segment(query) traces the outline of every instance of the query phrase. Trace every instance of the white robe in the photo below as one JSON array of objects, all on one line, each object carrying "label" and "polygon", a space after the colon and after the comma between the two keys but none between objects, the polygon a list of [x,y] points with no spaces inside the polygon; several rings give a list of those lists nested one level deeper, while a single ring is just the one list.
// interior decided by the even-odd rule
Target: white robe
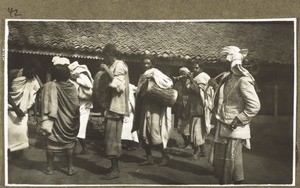
[{"label": "white robe", "polygon": [[123,140],[133,140],[131,141],[139,142],[138,138],[137,131],[134,131],[132,134],[131,132],[133,125],[134,113],[135,107],[135,103],[134,90],[136,90],[136,88],[134,85],[130,84],[129,85],[129,116],[124,116],[122,131],[121,138]]},{"label": "white robe", "polygon": [[[173,83],[171,79],[159,70],[155,68],[152,68],[148,70],[140,77],[137,88],[137,92],[139,92],[141,87],[149,78],[153,78],[154,81],[160,88],[165,89],[171,88],[173,87]],[[167,147],[167,143],[169,139],[171,132],[171,126],[172,128],[171,121],[171,108],[166,106],[165,110],[160,113],[160,118],[161,136],[163,147],[165,148]],[[148,111],[145,116],[146,120],[143,122],[145,122],[143,130],[145,131],[146,129],[146,121],[151,122],[150,116],[150,112]],[[149,143],[146,136],[146,143]],[[146,134],[147,133],[142,134],[145,136]]]},{"label": "white robe", "polygon": [[79,99],[80,109],[80,122],[79,131],[77,137],[83,139],[87,138],[86,137],[86,131],[89,118],[90,111],[93,107],[92,98],[92,94],[93,80],[91,74],[88,69],[86,65],[77,65],[71,72],[71,74],[77,74],[79,75],[76,80],[77,81],[70,80],[75,86],[77,90]]},{"label": "white robe", "polygon": [[10,108],[12,108],[9,104],[8,119],[8,149],[11,151],[15,151],[24,149],[29,147],[27,132],[28,128],[28,117],[27,110],[33,105],[35,101],[36,93],[40,87],[39,81],[35,78],[28,80],[25,76],[21,76],[16,78],[12,82],[12,86],[10,94],[12,98],[16,105],[19,105],[19,107],[25,114],[25,116],[21,118],[17,116],[15,112]]}]

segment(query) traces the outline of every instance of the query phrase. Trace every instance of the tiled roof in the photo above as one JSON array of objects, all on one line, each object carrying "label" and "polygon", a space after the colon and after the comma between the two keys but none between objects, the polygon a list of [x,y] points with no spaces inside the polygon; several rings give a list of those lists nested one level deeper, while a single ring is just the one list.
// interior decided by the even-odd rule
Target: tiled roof
[{"label": "tiled roof", "polygon": [[8,45],[10,51],[16,51],[25,53],[46,54],[44,55],[63,54],[77,57],[92,58],[96,58],[106,43],[114,43],[122,54],[131,55],[139,55],[147,53],[158,57],[173,58],[180,58],[184,59],[195,58],[208,62],[215,62],[218,57],[221,48],[228,45],[233,45],[243,48],[247,48],[249,52],[248,58],[250,62],[289,64],[293,64],[294,31],[292,22],[255,22],[251,23],[243,22],[230,23],[222,22],[208,22],[204,23],[198,22],[81,22],[25,21],[9,21],[9,30]]}]

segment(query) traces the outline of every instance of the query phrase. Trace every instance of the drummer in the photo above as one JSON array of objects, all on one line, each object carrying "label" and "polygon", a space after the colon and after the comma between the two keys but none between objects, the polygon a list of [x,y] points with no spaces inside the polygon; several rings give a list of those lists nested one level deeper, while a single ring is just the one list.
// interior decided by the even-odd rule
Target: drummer
[{"label": "drummer", "polygon": [[133,131],[138,130],[139,134],[139,138],[141,145],[144,149],[146,153],[147,160],[138,165],[153,165],[154,163],[151,150],[154,146],[159,148],[162,154],[162,159],[159,164],[159,166],[166,166],[170,158],[166,152],[167,143],[170,135],[171,127],[171,108],[164,105],[158,102],[156,103],[149,99],[144,97],[145,90],[148,84],[155,84],[162,89],[167,89],[172,88],[173,84],[172,80],[158,69],[154,68],[153,63],[149,58],[143,60],[145,71],[140,78],[138,82],[137,91],[136,107],[134,119]]}]

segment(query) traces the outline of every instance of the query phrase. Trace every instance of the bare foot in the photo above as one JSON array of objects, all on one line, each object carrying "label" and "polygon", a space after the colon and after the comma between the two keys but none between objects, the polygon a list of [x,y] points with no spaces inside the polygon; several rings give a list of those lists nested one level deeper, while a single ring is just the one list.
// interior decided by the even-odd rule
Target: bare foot
[{"label": "bare foot", "polygon": [[152,160],[146,160],[146,161],[139,163],[138,166],[143,166],[150,165],[154,165],[154,161]]},{"label": "bare foot", "polygon": [[192,149],[192,145],[190,144],[189,144],[183,149]]},{"label": "bare foot", "polygon": [[83,150],[78,154],[83,155],[85,155],[89,154],[87,150]]},{"label": "bare foot", "polygon": [[161,161],[158,165],[159,166],[166,166],[168,163],[170,158],[168,157],[170,156],[167,156],[163,157]]},{"label": "bare foot", "polygon": [[47,175],[52,175],[53,174],[53,170],[51,168],[48,168],[42,172],[45,173]]},{"label": "bare foot", "polygon": [[108,173],[112,172],[112,167],[110,167],[103,170],[103,172],[107,174]]},{"label": "bare foot", "polygon": [[98,178],[104,180],[109,180],[119,178],[120,176],[118,172],[113,171],[108,173],[104,175],[102,175]]},{"label": "bare foot", "polygon": [[69,169],[67,173],[69,175],[67,176],[72,176],[76,174],[78,172],[76,171],[72,168],[70,169]]},{"label": "bare foot", "polygon": [[202,157],[206,157],[206,153],[205,152],[201,152],[199,156]]},{"label": "bare foot", "polygon": [[191,158],[192,161],[195,161],[199,159],[199,155],[197,154],[193,154],[193,156]]}]

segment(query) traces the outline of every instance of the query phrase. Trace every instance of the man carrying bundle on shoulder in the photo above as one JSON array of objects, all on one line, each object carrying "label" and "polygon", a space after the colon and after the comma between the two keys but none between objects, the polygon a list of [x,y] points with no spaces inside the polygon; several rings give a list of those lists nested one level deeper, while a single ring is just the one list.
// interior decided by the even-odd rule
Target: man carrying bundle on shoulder
[{"label": "man carrying bundle on shoulder", "polygon": [[167,143],[170,135],[171,127],[171,110],[170,106],[175,103],[177,96],[177,92],[172,89],[173,83],[171,79],[153,66],[153,62],[149,59],[144,59],[144,66],[146,70],[140,78],[138,82],[137,91],[136,107],[134,120],[133,131],[138,130],[139,138],[142,145],[145,151],[147,156],[147,160],[138,165],[153,165],[154,163],[151,150],[153,146],[157,146],[162,154],[162,159],[159,164],[159,166],[164,166],[168,164],[169,158],[166,152]]}]

